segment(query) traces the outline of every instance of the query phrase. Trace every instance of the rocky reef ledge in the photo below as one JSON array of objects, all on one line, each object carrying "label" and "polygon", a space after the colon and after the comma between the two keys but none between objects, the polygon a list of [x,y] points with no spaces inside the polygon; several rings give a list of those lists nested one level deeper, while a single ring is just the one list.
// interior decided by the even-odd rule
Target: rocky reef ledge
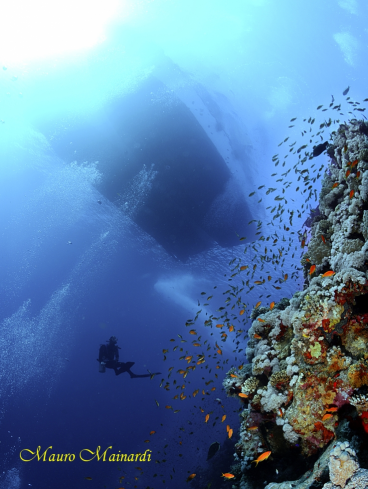
[{"label": "rocky reef ledge", "polygon": [[[237,397],[244,406],[234,465],[231,470],[235,477],[232,482],[234,488],[244,489],[253,488],[281,489],[288,487],[303,489],[323,487],[327,489],[368,487],[368,472],[359,466],[368,466],[368,224],[368,122],[354,120],[348,124],[340,125],[328,150],[331,161],[323,179],[319,202],[319,211],[313,221],[310,231],[310,239],[301,260],[305,278],[305,290],[296,292],[290,300],[284,298],[271,310],[267,308],[253,309],[247,350],[248,365],[241,370],[230,369],[223,383],[228,396]],[[252,464],[261,454],[270,450],[272,455],[258,464]]]}]

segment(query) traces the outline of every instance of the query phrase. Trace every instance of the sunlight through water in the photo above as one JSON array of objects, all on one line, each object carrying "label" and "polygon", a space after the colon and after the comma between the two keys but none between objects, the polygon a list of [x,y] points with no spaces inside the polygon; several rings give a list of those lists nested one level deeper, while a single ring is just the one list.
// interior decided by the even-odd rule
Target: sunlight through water
[{"label": "sunlight through water", "polygon": [[15,0],[2,4],[2,28],[0,34],[0,41],[1,63],[5,65],[27,62],[37,59],[42,59],[90,48],[105,39],[105,33],[108,23],[119,15],[120,20],[129,14],[129,9],[126,3],[115,0],[107,0],[103,2],[82,0],[67,0],[56,2],[50,2],[46,0],[37,0],[30,2],[26,0]]}]

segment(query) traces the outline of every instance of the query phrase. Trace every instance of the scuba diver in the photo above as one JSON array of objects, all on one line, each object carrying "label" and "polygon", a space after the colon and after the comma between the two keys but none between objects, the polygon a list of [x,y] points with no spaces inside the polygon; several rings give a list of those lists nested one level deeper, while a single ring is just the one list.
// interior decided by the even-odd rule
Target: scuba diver
[{"label": "scuba diver", "polygon": [[120,347],[117,346],[118,339],[114,336],[111,336],[107,343],[100,346],[99,353],[99,357],[97,360],[99,363],[99,372],[104,374],[106,368],[110,368],[114,370],[116,375],[119,375],[125,372],[128,372],[131,378],[148,377],[152,377],[161,373],[152,373],[139,375],[135,374],[130,370],[135,362],[119,362],[119,351]]}]

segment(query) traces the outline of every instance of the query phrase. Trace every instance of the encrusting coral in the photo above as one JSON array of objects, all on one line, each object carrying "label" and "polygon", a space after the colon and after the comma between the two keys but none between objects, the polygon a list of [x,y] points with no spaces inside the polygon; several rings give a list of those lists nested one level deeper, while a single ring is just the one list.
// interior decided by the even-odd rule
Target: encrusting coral
[{"label": "encrusting coral", "polygon": [[[312,474],[305,480],[295,482],[273,483],[268,484],[264,489],[288,489],[291,487],[299,489],[307,489],[314,483],[323,489],[366,489],[368,486],[368,470],[360,468],[357,458],[355,450],[350,447],[349,443],[347,441],[343,442],[337,442],[333,447],[331,451],[327,451],[316,463]],[[327,466],[329,471],[329,478],[331,480],[323,485],[317,483],[321,480],[322,473]],[[318,487],[315,484],[313,487]]]},{"label": "encrusting coral", "polygon": [[[254,313],[247,348],[247,357],[252,369],[247,369],[235,383],[226,378],[223,384],[228,394],[238,396],[241,392],[248,397],[238,397],[245,405],[235,457],[243,472],[243,488],[246,480],[245,472],[261,452],[272,450],[272,456],[267,463],[297,446],[304,458],[316,455],[335,438],[339,424],[347,413],[358,423],[363,434],[368,430],[368,265],[368,123],[354,120],[349,124],[341,125],[329,150],[331,162],[322,182],[318,217],[312,225],[310,242],[302,260],[307,282],[305,290],[296,293],[286,307]],[[331,482],[324,485],[325,489],[340,487],[360,487],[358,479],[368,480],[359,468],[354,452],[347,447],[337,444],[331,453],[330,464]],[[348,473],[357,478],[357,486],[342,480]],[[275,482],[267,487],[284,487]],[[346,468],[343,477],[338,464]]]}]

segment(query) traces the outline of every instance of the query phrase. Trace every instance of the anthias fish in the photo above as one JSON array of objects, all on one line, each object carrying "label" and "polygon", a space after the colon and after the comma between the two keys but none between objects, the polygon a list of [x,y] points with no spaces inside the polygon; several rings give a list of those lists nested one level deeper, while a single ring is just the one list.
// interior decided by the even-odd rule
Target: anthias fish
[{"label": "anthias fish", "polygon": [[257,467],[259,462],[261,462],[265,460],[270,456],[272,452],[271,451],[267,451],[263,453],[255,460],[251,462],[255,462]]}]

